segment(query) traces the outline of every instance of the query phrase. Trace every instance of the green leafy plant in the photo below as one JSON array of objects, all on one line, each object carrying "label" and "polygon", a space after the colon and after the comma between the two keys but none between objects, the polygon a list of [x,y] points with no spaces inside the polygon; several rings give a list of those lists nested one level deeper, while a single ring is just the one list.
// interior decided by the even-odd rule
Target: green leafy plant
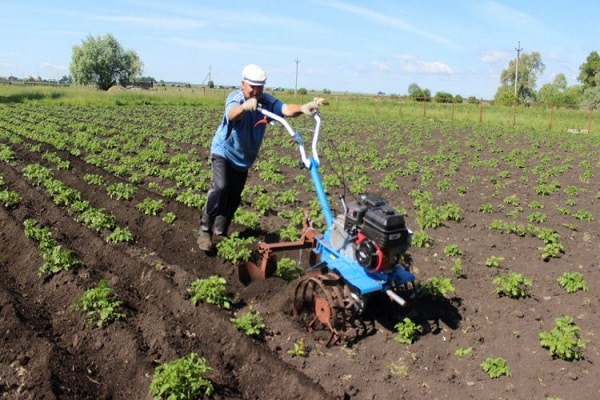
[{"label": "green leafy plant", "polygon": [[452,271],[456,279],[457,278],[458,279],[464,277],[464,273],[462,265],[462,261],[459,257],[458,259],[456,259],[454,264],[452,267]]},{"label": "green leafy plant", "polygon": [[444,254],[449,257],[453,257],[458,256],[463,254],[462,250],[456,244],[452,244],[444,247]]},{"label": "green leafy plant", "polygon": [[504,197],[503,203],[507,205],[509,205],[515,207],[519,206],[520,202],[517,196],[516,195],[512,195],[505,198]]},{"label": "green leafy plant", "polygon": [[213,369],[208,364],[207,360],[194,353],[191,353],[186,356],[168,363],[159,365],[155,370],[149,389],[149,393],[154,400],[172,399],[173,400],[192,400],[200,398],[202,396],[211,396],[214,392],[214,385],[205,375]]},{"label": "green leafy plant", "polygon": [[91,185],[103,185],[105,184],[105,180],[102,175],[94,174],[88,174],[84,175],[83,180],[87,183]]},{"label": "green leafy plant", "polygon": [[256,239],[252,237],[244,238],[239,238],[239,232],[234,232],[227,238],[225,238],[216,244],[218,258],[219,257],[236,265],[240,262],[245,262],[249,260],[252,254],[251,245],[255,243]]},{"label": "green leafy plant", "polygon": [[290,223],[280,228],[278,232],[279,236],[282,241],[294,241],[299,239],[301,235],[301,231],[297,225],[292,223]]},{"label": "green leafy plant", "polygon": [[479,208],[479,211],[483,213],[487,213],[489,214],[493,213],[494,209],[493,205],[490,203],[484,203],[486,204],[482,204]]},{"label": "green leafy plant", "polygon": [[116,243],[129,242],[133,241],[133,235],[128,227],[120,228],[122,227],[117,227],[107,236],[106,241],[109,243]]},{"label": "green leafy plant", "polygon": [[455,355],[460,358],[466,357],[472,355],[473,349],[472,347],[468,347],[466,348],[459,348],[455,351]]},{"label": "green leafy plant", "polygon": [[304,271],[302,267],[294,260],[287,257],[283,257],[277,262],[276,275],[287,281],[291,281],[302,275]]},{"label": "green leafy plant", "polygon": [[423,204],[417,209],[416,221],[421,229],[436,228],[441,225],[442,219],[438,212],[436,208],[430,204]]},{"label": "green leafy plant", "polygon": [[551,258],[556,258],[560,256],[560,254],[564,252],[564,248],[562,244],[557,242],[551,242],[553,243],[549,243],[542,247],[538,248],[542,252],[541,257],[544,261],[548,261]]},{"label": "green leafy plant", "polygon": [[173,224],[177,218],[176,214],[172,212],[168,212],[163,216],[162,220],[167,223],[169,224]]},{"label": "green leafy plant", "polygon": [[24,221],[24,230],[25,236],[37,242],[38,246],[42,253],[42,257],[45,262],[38,270],[38,276],[43,277],[55,274],[63,271],[67,271],[81,263],[74,255],[73,250],[65,249],[52,238],[50,229],[45,227],[38,227],[36,220],[29,218]]},{"label": "green leafy plant", "polygon": [[111,230],[115,228],[116,224],[116,218],[112,215],[106,214],[103,210],[91,207],[84,211],[78,216],[77,221],[90,228],[98,232],[103,231],[101,230],[106,229]]},{"label": "green leafy plant", "polygon": [[546,214],[539,212],[532,212],[528,217],[528,221],[532,223],[537,223],[539,224],[544,222],[548,219],[547,218]]},{"label": "green leafy plant", "polygon": [[560,358],[567,361],[578,360],[583,356],[583,352],[586,346],[586,341],[580,338],[579,333],[580,328],[573,322],[573,318],[569,316],[563,316],[555,319],[555,327],[549,332],[544,331],[539,334],[539,342],[542,347],[548,349],[551,356]]},{"label": "green leafy plant", "polygon": [[134,196],[137,190],[135,186],[131,184],[121,183],[123,182],[119,182],[106,186],[107,193],[111,199],[112,198],[119,200],[131,200]]},{"label": "green leafy plant", "polygon": [[408,366],[407,366],[400,362],[401,363],[395,363],[393,362],[388,365],[388,367],[390,370],[391,374],[395,375],[399,375],[403,377],[403,378],[407,378],[408,376]]},{"label": "green leafy plant", "polygon": [[419,248],[428,248],[434,243],[434,239],[429,235],[423,231],[421,230],[422,231],[417,231],[413,233],[412,238],[412,245]]},{"label": "green leafy plant", "polygon": [[593,214],[590,212],[586,210],[577,210],[573,215],[576,219],[590,222],[594,220]]},{"label": "green leafy plant", "polygon": [[486,259],[485,265],[488,267],[493,268],[498,268],[500,265],[502,261],[504,261],[505,258],[500,256],[490,256],[490,257]]},{"label": "green leafy plant", "polygon": [[258,210],[261,215],[265,215],[275,207],[275,203],[272,197],[267,193],[261,193],[254,199],[253,203],[253,207]]},{"label": "green leafy plant", "polygon": [[528,296],[528,292],[532,285],[532,280],[525,277],[521,274],[513,272],[512,273],[494,278],[493,282],[496,286],[495,290],[497,294],[516,299]]},{"label": "green leafy plant", "polygon": [[255,212],[250,211],[242,209],[243,208],[238,208],[235,213],[233,221],[238,224],[245,226],[251,229],[255,229],[259,228],[260,224],[260,215]]},{"label": "green leafy plant", "polygon": [[191,296],[191,300],[194,305],[196,305],[200,302],[204,302],[218,306],[220,308],[229,309],[231,306],[231,301],[226,291],[226,279],[216,274],[205,279],[196,279],[191,285],[189,292]]},{"label": "green leafy plant", "polygon": [[38,269],[38,276],[42,277],[55,274],[63,271],[67,271],[71,269],[75,266],[82,263],[74,256],[74,252],[70,249],[66,249],[59,245],[55,245],[47,249],[43,249],[42,253],[42,257],[46,262]]},{"label": "green leafy plant", "polygon": [[0,202],[4,207],[8,209],[12,208],[16,206],[20,203],[21,199],[21,196],[16,192],[12,190],[4,189],[0,191]]},{"label": "green leafy plant", "polygon": [[445,298],[447,294],[455,292],[455,289],[451,282],[451,279],[449,278],[438,276],[439,277],[434,277],[425,283],[419,286],[419,292],[421,297],[425,297],[430,296],[435,300],[441,300]]},{"label": "green leafy plant", "polygon": [[263,333],[266,326],[263,321],[259,311],[253,311],[251,305],[247,311],[243,313],[238,317],[229,318],[230,320],[238,330],[243,331],[246,335],[251,336],[258,337]]},{"label": "green leafy plant", "polygon": [[95,324],[99,327],[104,327],[113,321],[125,318],[125,314],[117,311],[123,302],[115,299],[110,286],[107,280],[103,279],[98,282],[96,287],[86,290],[81,297],[76,298],[72,305],[73,309],[85,315],[85,322]]},{"label": "green leafy plant", "polygon": [[300,338],[294,342],[293,347],[286,352],[289,354],[293,357],[304,357],[307,355],[306,346],[304,338]]},{"label": "green leafy plant", "polygon": [[397,333],[394,337],[394,340],[402,344],[412,344],[417,338],[419,333],[423,330],[422,326],[417,324],[407,317],[405,317],[402,321],[398,322],[394,327]]},{"label": "green leafy plant", "polygon": [[137,204],[136,208],[141,211],[146,215],[157,216],[164,207],[163,200],[161,199],[156,199],[156,200],[149,198],[145,198],[142,202]]},{"label": "green leafy plant", "polygon": [[564,272],[557,280],[560,286],[564,289],[569,293],[573,293],[579,290],[588,291],[588,286],[582,274],[578,272]]},{"label": "green leafy plant", "polygon": [[508,377],[512,376],[511,370],[507,363],[505,359],[500,357],[494,358],[489,357],[480,364],[483,371],[487,373],[489,377],[493,378],[497,378],[503,375]]}]

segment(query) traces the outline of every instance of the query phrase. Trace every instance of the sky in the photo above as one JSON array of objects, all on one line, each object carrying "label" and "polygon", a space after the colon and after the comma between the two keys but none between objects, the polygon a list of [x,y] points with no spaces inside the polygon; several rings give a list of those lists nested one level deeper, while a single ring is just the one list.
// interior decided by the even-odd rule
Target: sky
[{"label": "sky", "polygon": [[417,1],[385,0],[358,1],[354,0],[239,1],[131,0],[76,1],[56,0],[0,0],[0,77],[60,79],[68,74],[74,45],[79,46],[89,37],[113,35],[125,50],[130,49],[136,52],[144,65],[142,75],[169,82],[204,83],[211,79],[216,85],[240,85],[242,66],[255,62],[267,71],[267,87],[300,88],[371,94],[379,92],[404,95],[412,83],[432,93],[442,92],[491,100],[500,84],[500,74],[517,55],[517,47],[521,54],[539,52],[546,69],[538,75],[537,88],[552,81],[559,72],[566,76],[568,85],[578,84],[579,69],[592,51],[600,51],[600,2],[596,0],[541,0],[421,0]]}]

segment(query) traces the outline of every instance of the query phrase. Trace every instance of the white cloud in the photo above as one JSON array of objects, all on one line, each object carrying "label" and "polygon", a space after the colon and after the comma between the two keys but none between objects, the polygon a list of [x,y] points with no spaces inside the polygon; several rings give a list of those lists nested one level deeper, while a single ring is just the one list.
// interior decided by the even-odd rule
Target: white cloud
[{"label": "white cloud", "polygon": [[420,60],[415,57],[411,55],[399,55],[394,57],[400,62],[401,69],[405,72],[417,73],[436,74],[445,74],[449,75],[454,74],[454,70],[448,65],[444,63],[437,61],[429,62]]},{"label": "white cloud", "polygon": [[485,53],[481,55],[480,61],[487,64],[494,64],[496,63],[505,61],[511,58],[511,54],[507,53],[506,51],[496,50],[492,50]]},{"label": "white cloud", "polygon": [[389,65],[382,63],[373,61],[371,64],[377,70],[383,72],[391,72],[392,70],[392,69]]}]

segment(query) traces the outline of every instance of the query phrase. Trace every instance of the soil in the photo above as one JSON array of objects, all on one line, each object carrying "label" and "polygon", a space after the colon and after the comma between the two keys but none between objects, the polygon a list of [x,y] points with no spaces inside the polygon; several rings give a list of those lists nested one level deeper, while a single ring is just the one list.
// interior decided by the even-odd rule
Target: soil
[{"label": "soil", "polygon": [[[420,283],[436,276],[451,277],[456,291],[443,300],[411,299],[407,308],[396,307],[384,298],[375,300],[365,318],[373,326],[367,335],[343,344],[327,347],[318,335],[309,332],[291,316],[290,299],[295,283],[274,277],[245,286],[239,282],[236,266],[197,249],[196,236],[200,212],[139,186],[133,201],[112,200],[102,188],[83,182],[86,174],[101,174],[109,184],[123,180],[71,154],[42,143],[41,152],[30,152],[24,144],[1,139],[17,154],[12,163],[0,162],[0,171],[8,187],[23,198],[17,207],[0,209],[0,399],[145,399],[156,367],[193,352],[205,358],[212,369],[207,376],[215,385],[214,399],[547,399],[600,399],[599,334],[600,248],[599,165],[592,165],[594,176],[589,183],[580,182],[582,154],[560,150],[550,142],[535,145],[538,151],[560,160],[570,156],[573,168],[560,175],[561,191],[542,198],[532,190],[536,175],[504,164],[499,169],[471,168],[464,162],[450,179],[453,188],[441,191],[430,185],[436,204],[457,203],[462,209],[460,221],[446,221],[440,228],[425,230],[435,241],[429,248],[411,247],[412,269]],[[132,244],[107,244],[102,235],[79,224],[72,213],[54,204],[43,188],[31,186],[22,174],[23,166],[36,162],[51,168],[56,178],[82,193],[82,197],[116,216],[119,226],[128,226],[136,239]],[[506,216],[511,207],[502,202],[508,195],[516,195],[524,209],[517,220],[527,225],[528,203],[542,199],[547,220],[543,225],[558,232],[565,251],[557,258],[542,261],[539,248],[544,243],[528,234],[524,237],[489,229],[492,220],[512,220]],[[73,300],[102,279],[107,279],[123,305],[124,318],[103,328],[90,326],[71,307]],[[44,262],[35,242],[24,237],[23,221],[29,217],[52,229],[53,237],[66,248],[72,249],[82,264],[68,272],[62,272],[42,280],[37,271]],[[556,317],[572,315],[586,344],[583,359],[571,362],[554,358],[539,343],[539,332],[552,330]],[[217,274],[225,277],[234,306],[228,311],[203,302],[194,307],[187,292],[193,280]],[[415,210],[408,192],[421,188],[418,176],[397,176],[402,192],[384,192],[376,185],[389,170],[370,169],[373,187],[397,207],[405,207],[407,224],[416,231]],[[527,298],[513,299],[495,294],[493,277],[515,271],[534,281]],[[261,338],[252,338],[235,329],[229,319],[251,306],[260,312],[268,329]],[[147,197],[164,199],[165,209],[178,215],[174,224],[167,224],[158,216],[145,216],[134,206]],[[396,341],[393,325],[407,315],[424,328],[416,342],[407,346]],[[596,219],[584,222],[559,212],[569,199],[563,189],[571,184],[581,188],[574,210],[587,209]],[[555,282],[564,271],[583,273],[590,290],[569,294]],[[492,380],[479,366],[487,357],[503,357],[513,373]],[[262,232],[251,232],[235,223],[230,230],[263,238],[274,232],[279,221],[273,213],[261,219]],[[452,268],[457,258],[444,255],[444,247],[454,244],[462,250],[463,276],[455,278]],[[69,170],[60,170],[41,156],[47,149],[72,162]],[[307,356],[293,356],[289,351],[301,337],[307,343]],[[492,148],[501,155],[514,150],[514,143],[499,141]],[[500,190],[491,180],[501,169],[509,173]],[[505,257],[499,268],[485,267],[489,256]],[[297,203],[305,207],[313,198],[313,193],[303,192]],[[257,171],[251,171],[248,185],[262,184]],[[495,211],[489,215],[478,210],[483,203],[492,203]],[[438,149],[424,147],[415,157],[435,154]],[[457,357],[456,350],[472,347],[471,355]],[[527,136],[522,136],[521,149],[532,146]],[[467,187],[467,195],[460,195],[455,188]],[[518,179],[528,173],[530,183]]]}]

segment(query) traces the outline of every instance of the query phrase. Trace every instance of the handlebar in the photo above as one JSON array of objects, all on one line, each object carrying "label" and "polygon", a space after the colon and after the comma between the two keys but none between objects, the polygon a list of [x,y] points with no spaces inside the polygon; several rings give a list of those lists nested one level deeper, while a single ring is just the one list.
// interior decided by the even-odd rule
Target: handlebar
[{"label": "handlebar", "polygon": [[[292,128],[286,119],[259,106],[258,110],[267,117],[280,123],[285,128],[292,138],[292,139],[298,146],[302,163],[309,170],[311,165],[311,160],[306,156],[306,152],[304,146],[304,140],[302,136]],[[320,129],[321,120],[319,110],[312,111],[312,116],[315,121],[315,127],[311,146],[312,158],[318,167],[319,161],[317,147]]]}]

